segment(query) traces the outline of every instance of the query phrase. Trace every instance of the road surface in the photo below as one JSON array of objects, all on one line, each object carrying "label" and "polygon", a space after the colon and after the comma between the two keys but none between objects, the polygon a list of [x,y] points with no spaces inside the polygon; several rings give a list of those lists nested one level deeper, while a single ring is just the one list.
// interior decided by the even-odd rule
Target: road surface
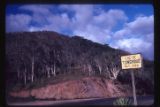
[{"label": "road surface", "polygon": [[[58,105],[113,105],[113,102],[118,98],[94,98],[90,99],[81,99],[69,100],[59,101],[43,100],[42,101],[40,100],[28,102],[16,102],[8,103],[8,105],[17,106],[29,106],[40,105],[44,106],[42,105],[53,105],[51,106]],[[138,105],[152,105],[154,102],[154,96],[139,96],[138,95],[137,100]],[[133,98],[131,97],[126,97],[132,100],[133,102]]]}]

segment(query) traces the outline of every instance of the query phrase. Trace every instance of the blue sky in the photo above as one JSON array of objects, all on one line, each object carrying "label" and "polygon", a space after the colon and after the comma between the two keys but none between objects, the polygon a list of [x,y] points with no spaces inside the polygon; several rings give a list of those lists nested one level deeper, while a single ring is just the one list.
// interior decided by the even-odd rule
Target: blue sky
[{"label": "blue sky", "polygon": [[12,32],[31,31],[29,32],[36,31],[41,31],[45,30],[50,31],[54,31],[71,36],[77,35],[101,44],[109,44],[111,47],[120,49],[134,53],[141,53],[146,58],[153,61],[154,53],[154,16],[153,9],[152,5],[146,4],[147,5],[138,4],[134,4],[116,5],[112,4],[106,5],[102,4],[93,5],[89,4],[85,5],[86,4],[80,5],[41,5],[33,5],[8,5],[6,8],[6,32]]}]

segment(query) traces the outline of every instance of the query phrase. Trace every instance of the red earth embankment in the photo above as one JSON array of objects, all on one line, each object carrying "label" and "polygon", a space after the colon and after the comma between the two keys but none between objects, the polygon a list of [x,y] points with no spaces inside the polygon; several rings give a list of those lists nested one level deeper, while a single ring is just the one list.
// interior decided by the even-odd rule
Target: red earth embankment
[{"label": "red earth embankment", "polygon": [[39,88],[27,90],[22,90],[18,92],[11,92],[10,95],[14,97],[21,97],[25,98],[29,97],[33,97],[37,99],[53,99],[57,100],[68,99],[85,98],[89,98],[104,97],[111,97],[126,96],[131,95],[131,92],[124,86],[119,83],[120,84],[116,84],[111,80],[106,79],[98,77],[88,77],[77,80],[73,80],[67,81],[62,83],[52,84]]}]

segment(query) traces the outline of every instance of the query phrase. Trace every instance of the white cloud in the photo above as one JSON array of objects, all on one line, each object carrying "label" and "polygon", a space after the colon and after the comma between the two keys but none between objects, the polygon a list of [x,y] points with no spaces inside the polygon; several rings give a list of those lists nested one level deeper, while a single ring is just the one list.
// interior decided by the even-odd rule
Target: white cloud
[{"label": "white cloud", "polygon": [[[100,9],[95,6],[91,5],[75,5],[71,6],[67,5],[61,5],[60,7],[61,9],[65,9],[70,11],[75,12],[75,16],[70,23],[72,24],[73,34],[73,35],[77,35],[82,36],[87,39],[91,40],[95,42],[102,43],[102,44],[107,42],[111,37],[111,29],[120,21],[125,21],[127,20],[127,16],[125,14],[122,10],[115,9],[111,9],[107,11],[105,11],[102,9]],[[96,12],[96,15],[93,13]],[[97,9],[99,10],[97,13],[97,10]]]},{"label": "white cloud", "polygon": [[130,38],[128,39],[121,39],[116,41],[115,43],[111,44],[111,46],[117,48],[128,51],[132,53],[141,53],[143,54],[145,58],[152,59],[153,59],[153,52],[154,54],[153,50],[154,52],[153,48],[153,44],[150,42],[144,40],[140,38]]},{"label": "white cloud", "polygon": [[28,11],[32,13],[30,14],[32,17],[32,21],[35,22],[41,26],[42,26],[48,23],[47,18],[52,15],[52,12],[50,11],[52,8],[52,6],[50,5],[22,5],[24,6],[20,6],[19,9],[24,11]]},{"label": "white cloud", "polygon": [[153,15],[150,16],[146,17],[148,16],[143,16],[137,17],[135,21],[128,23],[126,25],[130,30],[131,28],[132,33],[141,34],[146,34],[154,32],[153,31],[154,22],[153,21]]},{"label": "white cloud", "polygon": [[144,36],[148,34],[153,33],[154,27],[154,22],[153,15],[149,16],[141,16],[137,17],[134,21],[127,23],[126,22],[124,28],[116,32],[115,31],[114,37],[117,38],[121,39],[122,38],[127,35],[131,35],[135,36],[138,35],[136,36],[140,35],[143,36],[144,34]]},{"label": "white cloud", "polygon": [[130,50],[130,52],[136,52],[142,50],[142,51],[148,49],[149,46],[150,48],[151,44],[147,42],[146,42],[141,39],[133,38],[129,38],[131,39],[126,39],[118,40],[117,45],[118,46],[123,49]]},{"label": "white cloud", "polygon": [[107,30],[103,29],[103,30],[100,28],[95,26],[89,25],[87,25],[85,31],[77,30],[74,31],[74,34],[80,36],[84,37],[85,38],[93,41],[96,42],[103,44],[105,44],[106,43],[108,39],[110,39],[111,36],[110,35],[111,32],[110,31],[106,29]]},{"label": "white cloud", "polygon": [[77,30],[77,29],[81,29],[83,30],[86,26],[87,25],[90,23],[91,23],[93,17],[93,13],[94,7],[93,5],[61,5],[60,4],[59,9],[65,10],[68,10],[68,12],[72,12],[74,13],[70,23],[71,23],[72,27]]},{"label": "white cloud", "polygon": [[135,20],[131,22],[125,23],[123,28],[121,30],[117,31],[113,34],[113,39],[114,41],[109,45],[115,48],[120,48],[120,49],[128,51],[132,53],[139,53],[139,52],[143,54],[146,58],[153,60],[154,54],[154,31],[153,33],[154,27],[154,22],[153,15],[147,16],[141,15],[137,17],[136,18]]},{"label": "white cloud", "polygon": [[46,15],[46,14],[50,14],[50,10],[48,9],[52,9],[52,6],[50,5],[22,5],[24,6],[20,6],[19,9],[22,10],[30,11],[34,13]]},{"label": "white cloud", "polygon": [[101,11],[99,15],[93,17],[93,23],[96,25],[98,25],[104,28],[111,29],[119,22],[117,21],[126,21],[127,20],[127,16],[125,14],[122,10],[114,9],[110,9],[110,10],[106,12],[107,11]]},{"label": "white cloud", "polygon": [[123,29],[120,30],[115,32],[114,35],[115,40],[116,39],[120,39],[124,37],[125,35],[129,35],[130,34],[130,30],[127,28]]},{"label": "white cloud", "polygon": [[[24,5],[18,8],[21,10],[23,10],[32,12],[32,14],[30,14],[31,20],[29,21],[35,22],[38,26],[31,25],[29,29],[29,31],[45,30],[56,31],[62,33],[63,33],[64,30],[68,30],[72,31],[73,35],[77,35],[82,36],[87,39],[89,39],[95,42],[102,43],[102,44],[107,42],[111,37],[111,29],[120,21],[125,21],[127,20],[127,16],[125,14],[122,10],[114,9],[107,10],[105,11],[102,9],[97,8],[95,5],[58,5],[57,7],[48,5]],[[52,10],[56,9],[55,8],[60,10],[64,12],[62,12],[58,14],[53,13]],[[69,13],[72,12],[73,17],[69,17]],[[96,10],[98,9],[99,11]],[[96,16],[95,14],[96,11]]]},{"label": "white cloud", "polygon": [[31,17],[28,15],[24,14],[20,14],[12,15],[13,14],[6,16],[6,32],[22,31],[27,31],[29,29],[29,25],[31,20]]},{"label": "white cloud", "polygon": [[39,27],[32,26],[30,30],[31,31],[35,30],[36,31],[41,30],[45,30],[54,31],[61,32],[61,30],[66,29],[70,29],[71,27],[70,18],[69,20],[68,14],[64,13],[56,15],[54,15],[52,14],[46,17],[48,18],[44,19],[48,22],[42,25],[44,26],[37,26]]}]

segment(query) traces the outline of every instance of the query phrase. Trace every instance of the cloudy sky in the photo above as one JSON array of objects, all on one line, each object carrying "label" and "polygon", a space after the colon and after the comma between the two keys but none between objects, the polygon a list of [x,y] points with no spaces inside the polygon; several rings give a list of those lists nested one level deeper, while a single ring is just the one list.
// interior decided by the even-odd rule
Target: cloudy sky
[{"label": "cloudy sky", "polygon": [[154,50],[154,20],[153,9],[152,5],[139,5],[141,4],[133,5],[129,4],[123,5],[88,5],[80,5],[75,5],[8,5],[6,9],[6,32],[34,31],[41,31],[45,30],[50,31],[54,31],[71,36],[77,35],[96,42],[103,44],[109,44],[109,46],[131,52],[132,53],[142,53],[144,57],[150,60],[153,60]]}]

